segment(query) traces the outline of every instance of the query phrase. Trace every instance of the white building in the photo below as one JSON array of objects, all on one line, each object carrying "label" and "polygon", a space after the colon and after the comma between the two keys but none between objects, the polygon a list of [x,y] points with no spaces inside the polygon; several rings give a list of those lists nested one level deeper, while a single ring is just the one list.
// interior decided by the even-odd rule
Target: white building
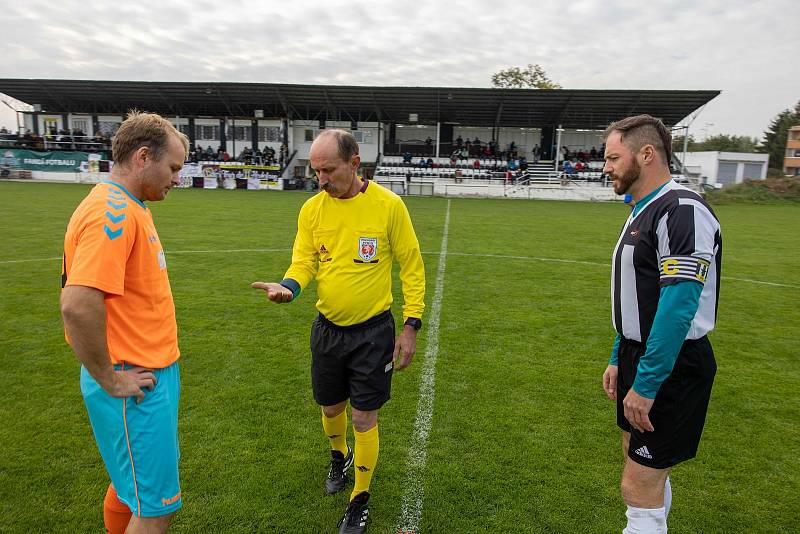
[{"label": "white building", "polygon": [[762,180],[766,178],[769,154],[711,151],[687,152],[684,163],[688,172],[700,176],[700,182],[719,188],[729,184],[741,183],[744,179],[753,179]]}]

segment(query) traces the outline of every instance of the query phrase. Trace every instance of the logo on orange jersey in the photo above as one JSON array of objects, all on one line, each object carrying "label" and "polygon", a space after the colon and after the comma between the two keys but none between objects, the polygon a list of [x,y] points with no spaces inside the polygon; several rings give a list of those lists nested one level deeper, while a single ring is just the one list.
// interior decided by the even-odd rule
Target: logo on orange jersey
[{"label": "logo on orange jersey", "polygon": [[162,498],[162,506],[168,506],[175,503],[176,502],[181,499],[181,492],[179,492],[179,493],[169,498]]}]

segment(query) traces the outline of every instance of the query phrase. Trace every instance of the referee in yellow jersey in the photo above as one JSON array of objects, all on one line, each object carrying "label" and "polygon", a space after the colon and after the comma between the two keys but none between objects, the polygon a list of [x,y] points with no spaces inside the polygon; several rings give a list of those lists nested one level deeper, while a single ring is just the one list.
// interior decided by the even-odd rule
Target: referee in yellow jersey
[{"label": "referee in yellow jersey", "polygon": [[[335,129],[323,131],[311,145],[310,162],[318,177],[321,191],[304,204],[300,212],[291,265],[280,283],[254,282],[251,287],[264,290],[271,301],[278,303],[291,302],[316,277],[319,315],[312,323],[310,346],[312,354],[312,387],[315,400],[322,408],[322,424],[331,445],[331,464],[325,484],[326,495],[342,492],[347,482],[345,471],[355,464],[355,483],[346,512],[339,524],[339,534],[361,533],[365,531],[369,514],[369,486],[377,461],[379,446],[377,420],[380,407],[389,399],[393,369],[401,370],[410,364],[416,350],[416,339],[424,307],[425,273],[418,241],[408,212],[400,197],[376,183],[363,180],[357,176],[360,160],[358,143],[350,132]],[[402,332],[395,340],[395,324],[390,309],[392,301],[392,259],[399,262],[404,299]],[[352,451],[346,442],[348,398],[351,405],[356,447]]]}]

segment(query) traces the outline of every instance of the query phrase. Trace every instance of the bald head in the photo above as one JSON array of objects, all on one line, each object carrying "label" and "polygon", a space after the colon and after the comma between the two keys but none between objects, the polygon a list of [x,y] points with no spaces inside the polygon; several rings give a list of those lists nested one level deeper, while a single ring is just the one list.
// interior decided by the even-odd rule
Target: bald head
[{"label": "bald head", "polygon": [[338,129],[330,129],[328,130],[323,130],[317,137],[312,145],[311,150],[313,151],[316,145],[324,143],[326,144],[332,142],[336,143],[338,155],[341,160],[348,163],[354,155],[359,155],[359,146],[354,136],[349,131]]},{"label": "bald head", "polygon": [[351,198],[359,191],[361,182],[357,178],[357,172],[360,165],[360,157],[358,153],[358,145],[352,133],[342,130],[326,130],[319,135],[312,145],[309,156],[311,165],[318,177],[320,188],[327,192],[330,196],[337,198]]}]

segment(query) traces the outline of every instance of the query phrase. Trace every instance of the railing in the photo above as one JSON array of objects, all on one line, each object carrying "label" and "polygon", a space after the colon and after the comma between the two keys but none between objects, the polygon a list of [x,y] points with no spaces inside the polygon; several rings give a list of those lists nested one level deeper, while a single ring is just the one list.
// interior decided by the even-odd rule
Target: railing
[{"label": "railing", "polygon": [[97,138],[86,136],[64,136],[55,140],[39,137],[28,138],[13,136],[0,137],[0,147],[5,148],[14,148],[41,151],[59,150],[68,151],[111,151],[111,144],[107,141],[98,141]]},{"label": "railing", "polygon": [[290,164],[293,160],[298,151],[295,149],[289,157],[285,163],[283,169],[282,168],[280,177],[283,178],[286,171],[289,168]]}]

